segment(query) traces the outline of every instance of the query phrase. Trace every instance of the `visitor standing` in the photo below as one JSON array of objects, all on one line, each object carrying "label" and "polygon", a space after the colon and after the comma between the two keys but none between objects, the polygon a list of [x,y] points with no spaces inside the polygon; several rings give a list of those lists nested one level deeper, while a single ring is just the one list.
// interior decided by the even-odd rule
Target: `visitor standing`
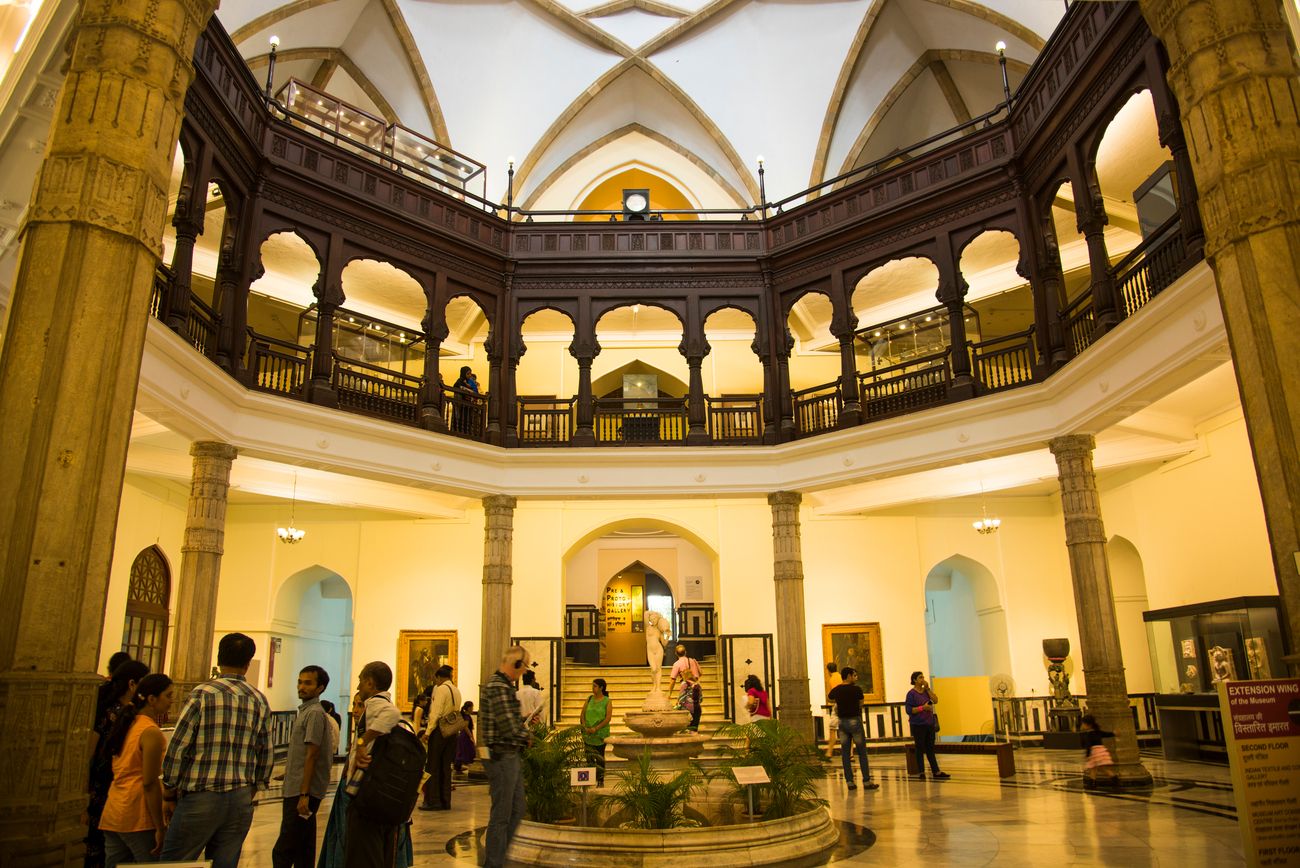
[{"label": "visitor standing", "polygon": [[316,853],[316,813],[328,789],[332,759],[337,749],[337,731],[322,705],[319,698],[329,684],[329,676],[321,666],[309,665],[301,670],[297,682],[297,694],[300,701],[288,744],[282,794],[282,816],[279,836],[272,850],[273,868],[314,868]]},{"label": "visitor standing", "polygon": [[[317,868],[346,868],[347,815],[351,797],[346,790],[354,768],[356,744],[364,722],[365,706],[361,694],[356,693],[350,708],[353,725],[352,745],[343,774],[336,789],[326,827]],[[396,850],[395,868],[410,868],[413,864],[413,849],[409,834],[409,824],[403,824],[398,831]]]},{"label": "visitor standing", "polygon": [[[389,691],[393,679],[391,667],[381,661],[372,661],[363,667],[358,677],[357,691],[364,703],[363,724],[359,728],[352,771],[367,769],[371,762],[371,750],[376,740],[389,734],[402,720],[401,712],[393,703]],[[349,868],[390,868],[395,864],[398,833],[403,823],[385,823],[367,817],[360,812],[354,800],[347,809],[346,864]]]},{"label": "visitor standing", "polygon": [[917,779],[925,780],[924,762],[928,760],[932,776],[938,780],[948,779],[951,775],[940,771],[935,750],[935,745],[938,722],[933,710],[938,698],[921,671],[916,671],[911,674],[910,681],[913,687],[907,694],[905,702],[915,746],[918,771]]},{"label": "visitor standing", "polygon": [[768,693],[764,689],[761,681],[755,674],[749,674],[743,684],[743,689],[746,695],[746,707],[751,717],[751,721],[761,719],[770,719],[772,715],[770,710]]},{"label": "visitor standing", "polygon": [[97,697],[88,782],[89,800],[86,811],[87,834],[85,838],[84,868],[99,868],[105,864],[105,845],[103,833],[99,830],[99,822],[113,778],[112,756],[105,751],[104,747],[119,715],[133,702],[139,682],[149,673],[148,665],[128,658],[113,668],[110,679],[100,686]]},{"label": "visitor standing", "polygon": [[838,736],[838,718],[836,706],[829,696],[830,692],[837,686],[843,682],[843,678],[839,672],[837,664],[833,661],[826,664],[827,676],[828,712],[826,717],[827,737],[827,743],[826,758],[829,760],[833,758],[834,747]]},{"label": "visitor standing", "polygon": [[424,687],[413,701],[412,716],[412,723],[414,731],[422,740],[426,740],[430,726],[429,714],[432,703],[432,696],[435,685],[431,682]]},{"label": "visitor standing", "polygon": [[429,776],[423,784],[421,810],[450,810],[452,785],[451,778],[451,767],[455,752],[459,731],[446,736],[442,733],[442,724],[449,720],[460,721],[461,694],[452,680],[453,668],[447,664],[436,669],[427,728],[427,741],[428,747],[426,767]]},{"label": "visitor standing", "polygon": [[122,710],[104,745],[104,752],[112,758],[113,778],[99,823],[105,839],[105,866],[111,868],[123,862],[153,862],[160,852],[166,827],[163,817],[160,775],[166,743],[158,723],[170,710],[174,695],[171,679],[162,674],[150,674],[141,680],[130,704]]},{"label": "visitor standing", "polygon": [[687,711],[691,716],[691,722],[686,726],[687,731],[698,731],[702,698],[702,688],[696,675],[692,670],[688,669],[682,673],[682,684],[676,702],[676,709]]},{"label": "visitor standing", "polygon": [[466,767],[472,764],[477,757],[477,751],[474,731],[474,702],[466,701],[461,708],[461,716],[466,722],[466,728],[457,734],[457,748],[453,763],[455,774],[459,776],[465,774]]},{"label": "visitor standing", "polygon": [[195,687],[181,712],[163,762],[164,816],[168,814],[168,805],[174,805],[161,854],[161,861],[194,861],[204,852],[215,868],[237,867],[242,847],[252,820],[254,794],[268,786],[273,760],[270,738],[270,710],[266,698],[244,678],[257,649],[253,640],[241,633],[223,635],[218,645],[218,677]]},{"label": "visitor standing", "polygon": [[531,727],[538,723],[545,723],[545,698],[542,690],[537,686],[536,673],[530,669],[524,672],[517,693],[520,705],[521,714],[526,726]]},{"label": "visitor standing", "polygon": [[688,655],[686,646],[680,643],[675,646],[674,651],[677,658],[670,672],[670,682],[667,693],[671,695],[676,683],[687,672],[693,673],[696,689],[692,690],[691,697],[693,701],[691,722],[688,728],[697,732],[701,715],[702,685],[701,671],[698,661]]},{"label": "visitor standing", "polygon": [[828,697],[835,706],[835,712],[838,718],[838,730],[843,771],[848,790],[857,789],[853,776],[851,760],[852,749],[856,747],[864,790],[874,790],[880,788],[871,778],[866,750],[863,710],[864,693],[857,685],[857,671],[850,667],[845,667],[840,671],[841,683],[831,690]]},{"label": "visitor standing", "polygon": [[588,763],[595,766],[597,774],[597,786],[603,786],[606,766],[605,760],[606,740],[611,735],[610,722],[613,716],[612,703],[607,693],[607,682],[601,678],[593,679],[591,692],[584,703],[580,715],[583,731],[584,748]]},{"label": "visitor standing", "polygon": [[530,737],[521,717],[516,691],[516,682],[529,667],[529,654],[523,646],[515,645],[506,651],[499,668],[480,689],[480,742],[488,748],[487,768],[491,808],[485,839],[485,868],[503,868],[510,842],[523,818],[526,806],[521,753],[530,743]]}]

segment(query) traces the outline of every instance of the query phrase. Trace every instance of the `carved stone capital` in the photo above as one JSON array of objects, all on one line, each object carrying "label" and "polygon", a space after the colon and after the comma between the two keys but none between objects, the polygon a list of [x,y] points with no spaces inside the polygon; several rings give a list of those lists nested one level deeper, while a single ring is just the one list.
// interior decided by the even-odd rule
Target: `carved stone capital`
[{"label": "carved stone capital", "polygon": [[28,215],[28,223],[85,223],[147,245],[158,257],[162,257],[162,233],[166,208],[166,190],[150,179],[143,170],[90,152],[71,155],[50,155],[43,163],[35,197]]}]

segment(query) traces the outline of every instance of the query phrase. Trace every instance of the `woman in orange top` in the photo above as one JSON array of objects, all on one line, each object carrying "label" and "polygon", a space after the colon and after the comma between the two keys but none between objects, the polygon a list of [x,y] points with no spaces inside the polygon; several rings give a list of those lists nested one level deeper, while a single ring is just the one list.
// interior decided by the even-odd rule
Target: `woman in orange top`
[{"label": "woman in orange top", "polygon": [[142,679],[130,704],[119,716],[106,742],[106,749],[112,760],[114,777],[100,823],[105,835],[106,868],[111,868],[123,862],[156,862],[166,828],[163,818],[160,779],[162,761],[167,745],[158,724],[171,708],[174,693],[171,679],[162,674],[151,674]]}]

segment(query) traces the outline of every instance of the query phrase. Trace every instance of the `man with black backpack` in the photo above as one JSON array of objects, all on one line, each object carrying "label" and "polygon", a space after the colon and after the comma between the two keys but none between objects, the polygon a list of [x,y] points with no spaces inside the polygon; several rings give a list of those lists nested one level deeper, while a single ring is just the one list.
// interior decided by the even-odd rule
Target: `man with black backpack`
[{"label": "man with black backpack", "polygon": [[395,863],[397,834],[401,826],[409,819],[416,802],[425,759],[424,747],[393,703],[388,692],[393,680],[391,668],[380,660],[363,666],[358,679],[358,693],[364,701],[363,732],[356,745],[354,767],[347,789],[352,797],[347,810],[346,868],[393,868]]}]

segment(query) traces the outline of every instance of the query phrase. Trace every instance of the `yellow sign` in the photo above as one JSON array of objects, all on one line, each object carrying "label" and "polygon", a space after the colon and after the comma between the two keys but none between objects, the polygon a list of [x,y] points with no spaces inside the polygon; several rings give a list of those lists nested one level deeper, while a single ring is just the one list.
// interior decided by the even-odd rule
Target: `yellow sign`
[{"label": "yellow sign", "polygon": [[1219,687],[1220,706],[1239,822],[1248,863],[1252,866],[1290,866],[1300,868],[1300,679],[1265,680],[1220,682]]}]

